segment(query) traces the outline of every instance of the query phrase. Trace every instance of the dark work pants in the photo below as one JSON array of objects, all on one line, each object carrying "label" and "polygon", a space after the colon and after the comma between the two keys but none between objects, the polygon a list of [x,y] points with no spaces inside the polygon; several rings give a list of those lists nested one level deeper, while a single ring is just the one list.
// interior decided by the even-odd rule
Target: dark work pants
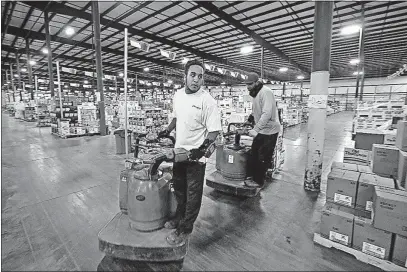
[{"label": "dark work pants", "polygon": [[253,140],[251,150],[251,154],[249,158],[248,167],[248,177],[253,177],[253,181],[257,183],[262,186],[264,185],[264,180],[268,169],[272,164],[273,157],[276,144],[278,136],[278,133],[270,135],[258,134]]},{"label": "dark work pants", "polygon": [[191,233],[193,229],[193,225],[199,213],[201,207],[205,172],[205,164],[197,162],[181,162],[179,163],[174,163],[173,168],[173,187],[177,202],[176,219],[180,220],[177,230],[180,232]]}]

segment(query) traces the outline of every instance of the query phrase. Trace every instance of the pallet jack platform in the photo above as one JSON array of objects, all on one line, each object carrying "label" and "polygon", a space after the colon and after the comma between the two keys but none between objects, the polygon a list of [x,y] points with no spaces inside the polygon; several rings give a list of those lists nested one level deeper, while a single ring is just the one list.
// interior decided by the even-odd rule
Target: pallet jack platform
[{"label": "pallet jack platform", "polygon": [[244,180],[232,180],[224,178],[218,171],[215,171],[206,178],[206,185],[217,190],[225,193],[234,195],[238,196],[253,197],[257,195],[262,188],[249,187],[244,184]]},{"label": "pallet jack platform", "polygon": [[134,261],[162,262],[182,260],[186,256],[189,239],[188,241],[180,245],[172,246],[167,243],[166,238],[173,230],[165,229],[166,228],[150,232],[142,232],[130,229],[128,215],[120,212],[98,233],[99,247],[100,251],[104,252],[107,256]]}]

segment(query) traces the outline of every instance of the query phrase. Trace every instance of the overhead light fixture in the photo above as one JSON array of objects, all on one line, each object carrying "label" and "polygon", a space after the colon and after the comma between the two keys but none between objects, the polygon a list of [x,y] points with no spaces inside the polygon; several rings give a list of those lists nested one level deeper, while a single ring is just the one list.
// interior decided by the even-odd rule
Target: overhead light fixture
[{"label": "overhead light fixture", "polygon": [[174,82],[172,80],[168,80],[168,83],[172,84]]},{"label": "overhead light fixture", "polygon": [[182,61],[183,64],[186,64],[189,60],[189,59],[184,57]]},{"label": "overhead light fixture", "polygon": [[49,52],[47,48],[43,48],[41,51],[43,52],[41,53],[48,54]]},{"label": "overhead light fixture", "polygon": [[360,60],[358,59],[352,59],[351,61],[350,59],[350,64],[355,65],[359,64],[360,62]]},{"label": "overhead light fixture", "polygon": [[75,30],[71,27],[67,27],[65,30],[65,34],[69,36],[73,35],[75,32]]},{"label": "overhead light fixture", "polygon": [[31,64],[29,65],[35,65],[36,63],[36,61],[32,60],[31,59],[29,63]]},{"label": "overhead light fixture", "polygon": [[361,27],[358,25],[349,25],[351,26],[347,26],[341,29],[341,34],[344,35],[349,35],[357,33],[361,30]]},{"label": "overhead light fixture", "polygon": [[26,72],[28,70],[26,68],[22,68],[21,71],[22,72]]},{"label": "overhead light fixture", "polygon": [[143,69],[145,70],[143,71],[148,72],[149,70],[149,68],[147,67]]},{"label": "overhead light fixture", "polygon": [[[358,73],[356,70],[353,74],[353,75],[357,75]],[[362,75],[363,73],[364,72],[359,72],[359,75]]]},{"label": "overhead light fixture", "polygon": [[120,78],[121,77],[124,77],[124,73],[119,73]]},{"label": "overhead light fixture", "polygon": [[223,82],[220,84],[224,85],[227,83]]},{"label": "overhead light fixture", "polygon": [[297,79],[302,80],[304,79],[304,76],[300,76],[302,75],[298,76],[297,75]]},{"label": "overhead light fixture", "polygon": [[245,46],[241,48],[240,51],[242,54],[247,54],[252,52],[253,50],[253,46]]},{"label": "overhead light fixture", "polygon": [[14,77],[19,77],[19,75],[17,74],[15,74]]},{"label": "overhead light fixture", "polygon": [[88,84],[88,81],[86,80],[85,79],[84,84]]},{"label": "overhead light fixture", "polygon": [[288,68],[287,67],[283,67],[278,70],[281,72],[287,72],[288,70]]}]

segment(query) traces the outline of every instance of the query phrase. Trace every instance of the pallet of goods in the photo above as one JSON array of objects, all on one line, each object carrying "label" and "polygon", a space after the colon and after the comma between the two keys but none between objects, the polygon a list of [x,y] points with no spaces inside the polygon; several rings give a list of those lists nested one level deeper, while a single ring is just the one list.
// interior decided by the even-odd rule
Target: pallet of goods
[{"label": "pallet of goods", "polygon": [[[345,152],[344,163],[334,162],[327,180],[326,203],[321,215],[320,231],[314,235],[314,242],[329,248],[333,247],[353,255],[359,260],[378,267],[386,271],[407,271],[407,192],[405,188],[407,172],[407,121],[402,120],[397,123],[397,132],[395,145],[372,144],[370,157],[366,150],[353,150],[362,152]],[[345,163],[350,161],[355,163]]]}]

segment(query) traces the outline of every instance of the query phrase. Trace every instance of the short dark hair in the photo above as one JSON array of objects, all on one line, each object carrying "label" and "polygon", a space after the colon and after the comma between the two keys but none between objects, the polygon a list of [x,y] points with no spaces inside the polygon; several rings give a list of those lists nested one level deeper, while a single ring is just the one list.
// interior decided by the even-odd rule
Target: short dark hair
[{"label": "short dark hair", "polygon": [[193,65],[197,65],[203,68],[204,72],[205,70],[205,68],[203,63],[202,62],[195,59],[191,60],[189,60],[185,65],[185,75],[188,75],[188,71],[191,66]]}]

